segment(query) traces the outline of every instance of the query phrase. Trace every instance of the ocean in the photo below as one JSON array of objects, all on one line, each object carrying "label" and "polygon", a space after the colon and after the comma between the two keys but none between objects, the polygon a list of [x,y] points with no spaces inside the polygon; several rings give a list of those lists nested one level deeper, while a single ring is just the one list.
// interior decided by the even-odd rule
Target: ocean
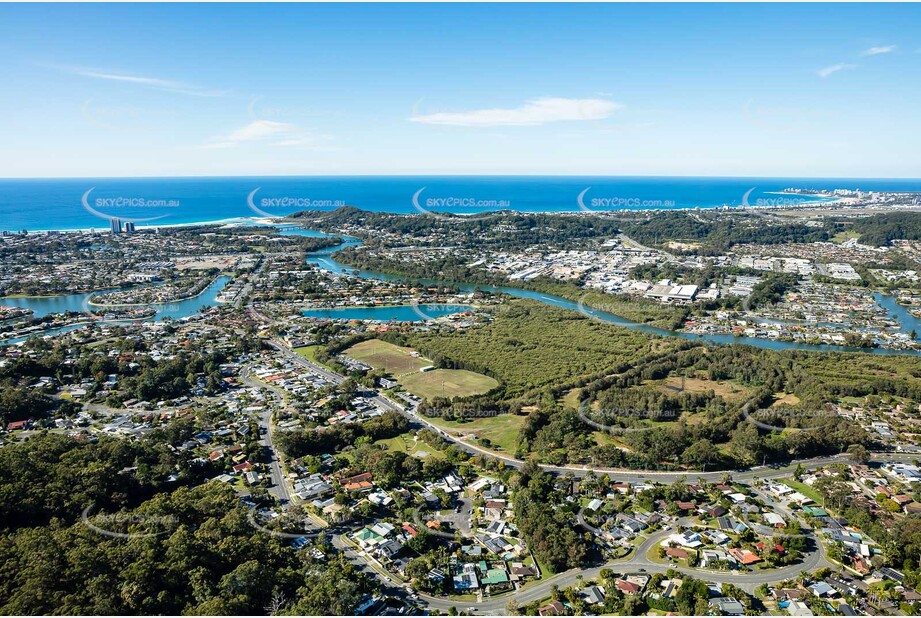
[{"label": "ocean", "polygon": [[833,189],[842,188],[870,191],[921,192],[921,180],[859,179],[663,177],[445,176],[340,177],[254,177],[95,179],[0,179],[0,230],[21,231],[107,229],[113,217],[136,222],[137,227],[237,220],[247,218],[286,215],[299,210],[331,210],[346,205],[373,211],[404,213],[428,211],[466,215],[498,210],[534,212],[604,211],[786,205],[812,200],[806,197],[777,194],[785,188]]}]

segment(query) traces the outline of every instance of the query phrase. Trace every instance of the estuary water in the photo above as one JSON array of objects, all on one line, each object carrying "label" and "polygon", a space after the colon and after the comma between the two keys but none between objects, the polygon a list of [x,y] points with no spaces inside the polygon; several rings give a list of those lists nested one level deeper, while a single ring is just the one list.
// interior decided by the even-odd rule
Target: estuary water
[{"label": "estuary water", "polygon": [[[720,344],[743,344],[761,348],[777,350],[797,349],[817,351],[858,352],[887,355],[900,354],[920,354],[915,351],[906,351],[876,348],[856,348],[834,345],[816,345],[751,337],[714,334],[694,334],[672,331],[632,322],[609,312],[581,306],[576,302],[554,295],[512,287],[475,284],[428,279],[415,279],[353,268],[334,260],[332,254],[345,247],[359,245],[360,241],[355,238],[346,238],[344,244],[320,250],[309,255],[307,261],[328,272],[339,274],[349,274],[370,280],[410,280],[426,285],[443,285],[455,287],[464,292],[471,292],[477,289],[484,291],[504,293],[514,297],[526,298],[561,308],[580,312],[600,321],[661,336],[674,337]],[[362,319],[345,309],[339,316],[344,319]],[[291,235],[299,233],[297,228],[288,230]],[[307,235],[316,236],[316,231],[305,231]],[[892,307],[886,307],[892,313]],[[359,311],[358,307],[350,311]]]},{"label": "estuary water", "polygon": [[[89,310],[88,299],[92,294],[97,294],[101,292],[37,297],[14,296],[10,297],[0,297],[0,305],[14,306],[33,310],[33,317],[38,318],[54,313],[67,312],[85,312]],[[147,319],[160,320],[168,318],[179,319],[195,315],[200,309],[220,304],[216,299],[231,278],[223,275],[218,277],[198,296],[174,302],[148,305],[157,310],[156,316]],[[79,325],[71,325],[39,332],[30,336],[43,336],[75,330]],[[7,345],[17,343],[29,337],[20,337],[4,340],[0,334],[0,344]],[[100,308],[96,308],[92,311],[98,315],[105,312]]]},{"label": "estuary water", "polygon": [[[719,344],[742,344],[774,350],[797,349],[819,351],[858,352],[889,355],[896,354],[918,354],[918,352],[873,348],[855,348],[833,345],[820,345],[718,334],[694,334],[671,331],[633,322],[607,312],[580,306],[577,302],[553,295],[506,286],[496,286],[426,279],[414,279],[352,268],[335,260],[331,255],[344,247],[360,245],[360,239],[345,237],[342,244],[316,251],[307,257],[307,261],[328,272],[336,274],[349,274],[371,280],[410,280],[426,285],[445,285],[455,287],[464,292],[471,292],[476,289],[507,294],[514,297],[527,298],[565,309],[582,312],[593,319],[661,336],[676,337]],[[413,321],[423,318],[412,306],[397,307],[351,307],[303,311],[307,316],[350,320]],[[67,296],[45,297],[0,297],[0,304],[31,308],[37,317],[60,311],[83,311],[88,294],[76,294]],[[199,297],[155,306],[158,310],[155,320],[170,317],[177,319],[196,314],[201,307],[215,305],[217,296],[230,279],[221,275]],[[877,301],[896,319],[901,323],[903,332],[920,331],[921,322],[889,296],[877,295]],[[437,317],[466,310],[462,307],[424,306],[424,317]],[[327,233],[284,225],[280,234],[316,237],[335,236]],[[7,344],[18,342],[20,338],[1,342]],[[58,331],[46,331],[39,335],[53,334]]]}]

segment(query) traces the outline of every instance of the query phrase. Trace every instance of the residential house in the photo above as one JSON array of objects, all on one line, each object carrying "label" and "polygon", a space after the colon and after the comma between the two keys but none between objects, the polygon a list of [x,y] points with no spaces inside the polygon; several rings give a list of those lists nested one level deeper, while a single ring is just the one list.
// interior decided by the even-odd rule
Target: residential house
[{"label": "residential house", "polygon": [[586,603],[590,605],[601,604],[604,600],[605,596],[604,589],[598,586],[590,586],[582,589],[579,593],[580,598]]},{"label": "residential house", "polygon": [[822,598],[832,597],[837,595],[837,591],[832,586],[822,580],[821,582],[815,582],[806,587],[816,596]]},{"label": "residential house", "polygon": [[665,549],[665,553],[667,557],[677,560],[687,560],[690,554],[684,549],[670,547]]},{"label": "residential house", "polygon": [[797,600],[788,601],[787,610],[788,614],[792,616],[813,616],[814,614],[807,603],[805,601]]},{"label": "residential house", "polygon": [[566,612],[566,608],[561,601],[553,601],[538,609],[538,614],[541,616],[553,616],[564,615]]},{"label": "residential house", "polygon": [[479,582],[477,576],[477,568],[475,564],[471,563],[465,563],[462,567],[461,572],[453,577],[453,582],[455,590],[460,591],[479,590]]},{"label": "residential house", "polygon": [[495,567],[486,569],[481,578],[481,585],[501,588],[506,587],[510,584],[510,581],[508,573],[505,569],[506,568]]},{"label": "residential house", "polygon": [[631,595],[638,594],[641,590],[641,586],[634,582],[627,581],[623,579],[617,579],[615,586],[621,593]]},{"label": "residential house", "polygon": [[719,615],[734,616],[741,616],[745,614],[745,608],[739,601],[731,597],[718,597],[710,599],[709,604]]},{"label": "residential house", "polygon": [[756,554],[750,551],[745,549],[734,548],[729,550],[729,554],[737,560],[740,564],[747,566],[761,562],[762,559]]},{"label": "residential house", "polygon": [[693,549],[700,547],[703,545],[700,534],[690,530],[687,531],[670,535],[667,540],[667,544],[672,544]]},{"label": "residential house", "polygon": [[521,563],[512,563],[510,570],[510,578],[512,582],[517,582],[530,577],[537,577],[537,572],[532,566],[525,566]]}]

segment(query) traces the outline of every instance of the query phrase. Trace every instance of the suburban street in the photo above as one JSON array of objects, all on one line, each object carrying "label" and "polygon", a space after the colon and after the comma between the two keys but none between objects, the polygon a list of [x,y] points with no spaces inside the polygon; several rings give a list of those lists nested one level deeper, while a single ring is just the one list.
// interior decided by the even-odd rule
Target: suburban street
[{"label": "suburban street", "polygon": [[481,602],[465,602],[423,595],[419,596],[430,608],[445,611],[453,606],[462,609],[469,606],[486,615],[504,615],[507,602],[513,598],[520,606],[548,597],[554,587],[562,589],[598,577],[602,569],[609,569],[616,574],[645,573],[664,573],[670,569],[707,581],[732,584],[751,592],[761,584],[781,581],[785,579],[795,579],[804,569],[809,571],[824,567],[837,567],[828,560],[821,545],[798,564],[771,570],[743,573],[679,567],[649,560],[646,555],[675,530],[664,530],[651,535],[643,541],[629,558],[610,561],[602,565],[585,569],[573,569],[530,583],[518,592],[485,599]]},{"label": "suburban street", "polygon": [[[272,421],[272,406],[265,406],[264,410],[258,417],[258,422],[260,434],[260,443],[264,448],[266,460],[266,465],[270,474],[272,483],[269,492],[279,500],[280,504],[286,507],[292,503],[292,492],[287,478],[284,474],[281,464],[280,456],[277,452],[273,439],[274,425]],[[243,369],[240,374],[241,381],[249,387],[262,388],[268,389],[272,396],[284,403],[284,393],[275,386],[255,380],[249,376],[248,369]]]},{"label": "suburban street", "polygon": [[[751,593],[759,585],[794,578],[802,572],[825,567],[836,568],[828,558],[824,546],[810,531],[808,535],[814,547],[800,563],[782,568],[761,571],[743,572],[716,571],[675,566],[650,560],[646,555],[674,531],[666,530],[654,534],[645,539],[629,557],[586,569],[573,569],[527,584],[519,591],[477,601],[459,601],[419,594],[418,599],[431,609],[446,611],[452,607],[462,610],[469,608],[486,615],[502,615],[511,598],[521,605],[548,597],[553,588],[565,588],[598,577],[601,570],[606,568],[618,574],[642,572],[663,573],[670,569],[708,581],[733,584]],[[705,472],[679,472],[643,471],[587,466],[556,466],[540,464],[544,470],[559,475],[570,473],[580,478],[592,473],[605,474],[618,481],[637,483],[649,480],[666,483],[681,479],[719,481],[728,473],[737,481],[753,482],[759,479],[771,479],[789,476],[797,466],[814,467],[845,461],[843,454],[792,461],[785,466],[761,466],[744,470]],[[454,436],[430,422],[415,411],[378,394],[372,399],[384,409],[399,411],[408,417],[415,427],[427,427],[467,453],[495,458],[514,468],[524,466],[524,461],[493,452]],[[333,535],[333,544],[364,572],[378,579],[390,593],[405,599],[410,592],[405,586],[371,566],[366,556],[341,540],[338,535]],[[270,344],[283,356],[306,370],[338,384],[347,378],[299,355],[279,341],[271,339]],[[284,489],[273,492],[289,500],[287,479],[283,479],[268,427],[266,442],[272,455],[273,484]],[[915,456],[899,453],[874,453],[873,461],[911,461]],[[279,389],[255,382],[247,376],[243,380],[249,385],[269,387],[278,396],[283,396]],[[266,413],[260,419],[260,425],[270,425],[270,414]],[[787,516],[793,517],[788,510],[782,508]]]}]

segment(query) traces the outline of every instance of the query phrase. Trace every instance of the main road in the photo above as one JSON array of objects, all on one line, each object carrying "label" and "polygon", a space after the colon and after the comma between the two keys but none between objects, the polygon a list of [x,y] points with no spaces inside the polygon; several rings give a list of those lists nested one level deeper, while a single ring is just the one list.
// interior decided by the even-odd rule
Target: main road
[{"label": "main road", "polygon": [[[685,471],[665,471],[612,468],[589,465],[561,465],[539,464],[542,469],[557,475],[572,474],[579,478],[592,474],[606,474],[619,481],[639,483],[649,480],[661,482],[671,482],[685,478],[702,479],[716,482],[729,473],[734,480],[745,481],[786,477],[798,466],[815,467],[846,461],[845,454],[834,455],[794,460],[783,466],[760,466],[739,470],[728,470],[707,472]],[[378,393],[372,399],[384,409],[397,411],[407,416],[416,426],[430,429],[460,449],[472,455],[483,455],[500,461],[513,468],[520,468],[527,462],[482,447],[455,436],[419,414],[414,406],[406,407]],[[269,343],[285,357],[304,368],[337,384],[342,382],[347,378],[301,356],[279,341],[272,339]],[[914,460],[918,456],[911,453],[873,453],[872,459],[881,462]]]},{"label": "main road", "polygon": [[[263,447],[267,467],[273,484],[269,489],[270,493],[277,499],[282,506],[286,507],[292,503],[292,492],[287,478],[284,474],[273,439],[274,427],[272,420],[273,409],[272,405],[266,405],[257,418],[260,434],[260,443]],[[257,381],[250,377],[248,368],[244,368],[240,373],[240,380],[249,387],[268,389],[283,405],[285,400],[284,392],[276,386]]]},{"label": "main road", "polygon": [[[792,579],[804,571],[837,566],[828,559],[824,546],[813,534],[808,535],[816,547],[800,563],[782,568],[749,572],[729,572],[687,568],[651,561],[647,555],[672,532],[666,530],[647,537],[629,558],[610,561],[603,565],[585,569],[573,569],[530,583],[517,592],[475,602],[460,601],[420,594],[417,598],[431,609],[446,611],[453,607],[460,609],[471,608],[476,612],[488,615],[501,615],[509,601],[522,605],[548,598],[553,588],[564,588],[599,577],[602,568],[617,574],[642,572],[663,573],[670,569],[708,581],[733,584],[750,592],[762,584]],[[593,474],[607,474],[614,479],[625,482],[642,482],[648,480],[670,482],[690,476],[711,481],[719,480],[728,473],[737,481],[751,481],[789,476],[796,466],[813,467],[845,461],[840,455],[796,460],[784,466],[772,467],[765,466],[733,471],[701,472],[647,471],[589,466],[557,466],[540,464],[543,469],[557,475],[570,473],[577,477]],[[419,414],[414,406],[406,407],[378,393],[372,399],[384,409],[397,411],[407,416],[414,426],[428,428],[467,453],[494,458],[513,468],[523,467],[525,461],[488,450],[452,435]],[[388,591],[405,600],[408,593],[406,586],[371,567],[362,554],[347,546],[339,538],[335,544],[351,561],[383,583]],[[299,366],[336,384],[342,383],[346,377],[299,355],[279,340],[273,339],[268,342],[284,357]],[[875,461],[913,460],[913,455],[897,453],[877,453],[872,456]],[[268,425],[267,437],[271,435],[271,414],[262,418]],[[280,478],[279,486],[286,487],[287,479]],[[282,395],[276,387],[271,387],[276,394]],[[269,446],[274,458],[274,446]]]}]

